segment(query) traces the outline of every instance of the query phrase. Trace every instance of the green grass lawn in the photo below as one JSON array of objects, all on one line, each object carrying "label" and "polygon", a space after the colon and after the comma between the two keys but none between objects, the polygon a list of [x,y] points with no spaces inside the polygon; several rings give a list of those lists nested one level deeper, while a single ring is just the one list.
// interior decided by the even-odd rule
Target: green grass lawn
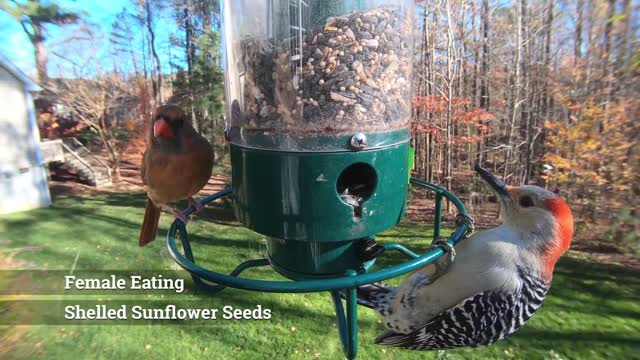
[{"label": "green grass lawn", "polygon": [[[0,327],[0,357],[12,358],[109,359],[209,358],[216,359],[307,359],[314,358],[341,359],[342,352],[329,293],[297,294],[270,294],[228,289],[213,297],[198,291],[183,295],[187,299],[217,307],[228,305],[251,308],[259,304],[272,310],[272,319],[264,321],[221,321],[206,325],[40,325]],[[512,337],[489,347],[438,352],[414,352],[372,345],[373,340],[384,328],[372,310],[359,310],[359,359],[640,359],[640,276],[619,266],[605,265],[565,256],[557,266],[552,289],[543,307],[522,330]],[[0,217],[0,263],[5,267],[47,269],[178,270],[168,253],[163,239],[170,219],[163,214],[160,238],[143,250],[136,245],[145,198],[141,193],[101,195],[94,197],[62,197],[50,208]],[[262,257],[266,250],[263,237],[238,225],[228,210],[219,207],[207,209],[201,218],[188,225],[198,264],[226,272],[245,259]],[[400,242],[414,249],[424,249],[432,229],[422,224],[404,223],[380,235],[379,240]],[[278,279],[272,272],[265,268],[246,271],[244,275]],[[389,257],[382,264],[401,259]]]}]

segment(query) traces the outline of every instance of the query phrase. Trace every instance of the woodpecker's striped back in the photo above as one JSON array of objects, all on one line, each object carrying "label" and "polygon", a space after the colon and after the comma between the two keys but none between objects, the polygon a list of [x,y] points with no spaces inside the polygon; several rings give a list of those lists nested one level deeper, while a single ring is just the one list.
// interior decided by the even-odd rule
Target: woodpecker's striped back
[{"label": "woodpecker's striped back", "polygon": [[432,319],[424,326],[408,334],[404,334],[388,331],[376,339],[376,344],[393,346],[416,350],[434,350],[447,349],[468,346],[477,346],[488,345],[512,334],[528,320],[542,304],[550,285],[520,267],[518,272],[522,282],[519,292],[509,293],[497,291],[488,291],[476,294],[463,300],[455,306],[441,313]]}]

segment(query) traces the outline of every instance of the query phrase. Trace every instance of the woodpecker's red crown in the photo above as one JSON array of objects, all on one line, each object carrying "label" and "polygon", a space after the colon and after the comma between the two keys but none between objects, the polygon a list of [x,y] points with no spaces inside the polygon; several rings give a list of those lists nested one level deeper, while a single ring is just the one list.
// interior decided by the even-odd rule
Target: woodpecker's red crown
[{"label": "woodpecker's red crown", "polygon": [[572,212],[562,197],[550,191],[537,186],[530,185],[516,186],[507,186],[503,181],[476,164],[476,172],[497,192],[501,208],[501,216],[506,224],[516,230],[522,242],[522,248],[540,258],[541,272],[545,280],[550,280],[555,265],[560,256],[569,248],[573,235],[574,228]]},{"label": "woodpecker's red crown", "polygon": [[506,201],[504,206],[505,216],[518,227],[529,232],[533,248],[540,251],[539,253],[542,258],[542,274],[546,280],[550,280],[556,263],[560,257],[570,246],[574,230],[573,218],[571,210],[562,197],[547,190],[533,185],[526,185],[518,187],[507,186],[507,191],[512,202]]}]

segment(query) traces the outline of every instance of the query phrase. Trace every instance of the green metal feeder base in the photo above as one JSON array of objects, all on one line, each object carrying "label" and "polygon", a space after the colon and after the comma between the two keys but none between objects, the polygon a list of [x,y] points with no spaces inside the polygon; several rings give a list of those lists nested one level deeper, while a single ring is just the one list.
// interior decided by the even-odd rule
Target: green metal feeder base
[{"label": "green metal feeder base", "polygon": [[[362,151],[327,152],[323,153],[268,151],[252,149],[231,144],[232,179],[236,217],[247,227],[263,235],[276,238],[300,241],[331,242],[351,240],[372,236],[396,225],[404,215],[408,182],[408,140],[391,146]],[[348,202],[351,195],[363,199],[359,207]]]},{"label": "green metal feeder base", "polygon": [[[248,268],[271,265],[276,271],[282,272],[278,264],[272,261],[276,258],[249,260],[241,263],[228,275],[211,271],[196,265],[185,224],[177,218],[172,224],[167,236],[167,244],[170,254],[181,267],[190,272],[194,283],[199,287],[212,293],[218,292],[227,287],[264,292],[287,292],[294,293],[330,291],[336,311],[338,327],[345,355],[349,359],[354,359],[357,353],[357,299],[356,290],[358,286],[386,280],[417,270],[435,261],[446,252],[440,248],[431,248],[425,244],[429,251],[423,254],[417,254],[397,243],[387,243],[383,245],[386,251],[398,251],[409,257],[408,261],[379,270],[368,272],[372,262],[366,263],[359,268],[348,269],[344,273],[321,279],[304,279],[292,281],[278,281],[260,280],[237,277]],[[441,187],[419,180],[411,179],[412,183],[430,189],[436,193],[436,211],[434,223],[434,237],[440,236],[442,202],[445,197],[455,205],[459,213],[456,229],[448,238],[448,243],[454,246],[472,230],[472,223],[462,202],[456,197]],[[203,205],[231,194],[230,188],[204,198],[199,202]],[[317,255],[308,248],[300,251],[311,251],[303,254],[312,258]],[[176,238],[180,238],[184,254],[178,249]],[[314,265],[306,265],[311,273],[318,270]],[[195,210],[192,206],[185,210],[187,217]],[[340,247],[348,246],[344,240],[333,245]],[[337,249],[343,254],[356,253],[351,250]],[[346,299],[346,310],[340,295],[342,291]],[[295,274],[289,278],[299,277]]]},{"label": "green metal feeder base", "polygon": [[[271,146],[268,150],[230,144],[234,206],[237,219],[249,228],[268,237],[268,255],[273,268],[281,274],[295,280],[343,276],[348,269],[359,270],[372,264],[362,255],[367,239],[397,224],[404,217],[408,184],[408,133],[405,129],[386,133],[371,133],[364,136],[377,145],[361,151],[356,151],[348,146],[351,135],[318,137],[295,139],[296,144],[304,143],[306,148],[322,149],[326,151],[282,151]],[[252,142],[267,146],[273,139],[262,134],[253,134]],[[277,144],[294,140],[276,139]]]},{"label": "green metal feeder base", "polygon": [[338,242],[307,242],[270,238],[267,243],[268,257],[273,268],[280,274],[290,279],[299,280],[317,278],[327,278],[343,276],[347,270],[369,268],[376,260],[367,261],[361,257],[366,243],[365,239],[361,239]]}]

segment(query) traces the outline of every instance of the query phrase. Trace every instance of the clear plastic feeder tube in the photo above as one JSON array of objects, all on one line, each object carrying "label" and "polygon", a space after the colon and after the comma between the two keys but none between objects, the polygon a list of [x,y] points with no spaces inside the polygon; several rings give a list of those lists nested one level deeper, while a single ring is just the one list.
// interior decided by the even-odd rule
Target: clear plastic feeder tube
[{"label": "clear plastic feeder tube", "polygon": [[[358,132],[368,134],[370,147],[390,145],[397,138],[397,130],[408,129],[411,112],[411,85],[413,54],[413,0],[265,0],[234,0],[223,3],[227,119],[231,143],[240,146],[288,151],[327,151],[344,150],[349,144],[342,139]],[[388,138],[383,134],[396,134]]]}]

